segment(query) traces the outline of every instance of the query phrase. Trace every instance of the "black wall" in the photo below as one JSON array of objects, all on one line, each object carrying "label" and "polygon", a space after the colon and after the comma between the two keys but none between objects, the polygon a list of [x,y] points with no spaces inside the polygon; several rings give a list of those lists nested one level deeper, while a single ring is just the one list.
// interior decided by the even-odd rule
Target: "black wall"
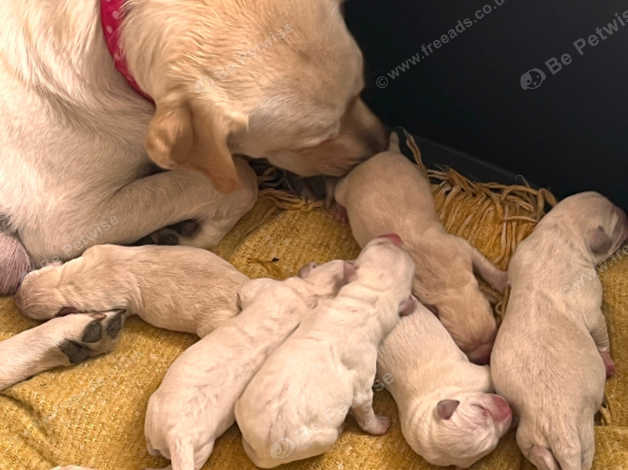
[{"label": "black wall", "polygon": [[[548,186],[560,196],[591,189],[600,191],[628,209],[628,1],[518,0],[432,0],[428,1],[394,0],[349,0],[346,5],[347,22],[364,51],[367,63],[367,101],[388,124],[405,126],[414,133],[447,145],[526,177],[538,185]],[[535,67],[544,72],[546,79],[537,89],[523,90],[521,82],[522,74]],[[571,57],[571,63],[554,75],[558,65],[547,66],[545,62],[566,53]],[[596,46],[587,45],[580,54],[573,43],[594,34],[599,38]],[[417,53],[422,57],[416,64],[406,63],[408,69],[397,77],[391,71]],[[426,46],[444,34],[449,35],[447,44]],[[601,29],[614,21],[617,31],[610,34]]]}]

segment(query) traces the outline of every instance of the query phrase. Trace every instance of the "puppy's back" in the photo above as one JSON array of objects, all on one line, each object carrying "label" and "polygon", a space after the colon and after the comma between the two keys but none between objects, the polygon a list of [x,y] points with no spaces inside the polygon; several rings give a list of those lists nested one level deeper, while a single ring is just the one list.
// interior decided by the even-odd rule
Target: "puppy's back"
[{"label": "puppy's back", "polygon": [[359,244],[363,247],[372,237],[393,231],[401,235],[419,232],[428,225],[438,222],[430,185],[417,166],[409,161],[402,155],[393,151],[389,151],[377,155],[358,166],[338,184],[335,193],[336,201],[347,209],[353,232]]}]

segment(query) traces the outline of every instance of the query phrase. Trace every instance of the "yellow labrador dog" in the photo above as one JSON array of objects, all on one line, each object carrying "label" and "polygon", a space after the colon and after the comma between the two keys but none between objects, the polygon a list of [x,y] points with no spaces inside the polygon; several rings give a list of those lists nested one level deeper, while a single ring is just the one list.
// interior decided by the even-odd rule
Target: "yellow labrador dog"
[{"label": "yellow labrador dog", "polygon": [[[199,222],[197,232],[181,236],[181,244],[204,247],[216,244],[256,200],[256,179],[245,161],[234,159],[234,154],[269,158],[270,162],[304,176],[317,174],[342,175],[357,162],[385,147],[386,136],[382,125],[359,97],[363,85],[363,58],[341,15],[340,0],[6,0],[0,2],[0,225],[4,234],[0,239],[0,293],[12,293],[29,267],[27,252],[35,268],[55,259],[66,260],[80,255],[89,246],[106,243],[128,244],[170,225],[191,219]],[[129,74],[153,103],[136,93],[114,65],[122,59]],[[115,28],[102,22],[101,10],[114,3],[120,7],[109,12],[120,22]],[[104,34],[116,32],[119,51],[112,54]],[[155,165],[172,171],[157,173]],[[24,246],[16,246],[16,235]]]}]

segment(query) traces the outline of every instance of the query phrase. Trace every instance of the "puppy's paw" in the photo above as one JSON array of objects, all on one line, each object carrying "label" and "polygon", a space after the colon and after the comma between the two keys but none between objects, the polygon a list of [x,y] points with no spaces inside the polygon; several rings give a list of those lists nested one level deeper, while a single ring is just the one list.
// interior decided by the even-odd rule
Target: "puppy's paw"
[{"label": "puppy's paw", "polygon": [[603,360],[605,366],[607,379],[613,377],[616,373],[616,368],[613,360],[609,351],[600,351],[600,354]]},{"label": "puppy's paw", "polygon": [[331,207],[328,209],[333,219],[345,225],[349,223],[348,214],[346,208],[336,202],[332,202]]},{"label": "puppy's paw", "polygon": [[63,338],[57,347],[66,358],[70,364],[78,364],[90,358],[104,354],[113,350],[119,338],[121,330],[124,324],[126,311],[118,310],[108,312],[72,315],[66,319],[72,324],[65,326]]},{"label": "puppy's paw", "polygon": [[390,417],[384,416],[376,416],[376,418],[371,426],[366,431],[370,434],[378,436],[383,435],[387,433],[390,427],[392,422]]}]

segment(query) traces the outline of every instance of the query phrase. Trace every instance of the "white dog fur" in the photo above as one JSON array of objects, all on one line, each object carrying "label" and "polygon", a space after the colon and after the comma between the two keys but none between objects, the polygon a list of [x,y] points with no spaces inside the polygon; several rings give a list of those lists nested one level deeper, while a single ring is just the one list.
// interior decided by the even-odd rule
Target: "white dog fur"
[{"label": "white dog fur", "polygon": [[519,418],[517,441],[524,455],[540,470],[590,470],[594,456],[594,416],[602,404],[606,376],[612,374],[614,368],[610,355],[610,346],[605,319],[602,310],[602,286],[595,269],[597,265],[611,256],[628,238],[628,224],[625,213],[601,195],[590,192],[569,197],[561,202],[541,220],[534,232],[520,244],[510,264],[509,279],[512,290],[505,317],[498,333],[491,359],[491,367],[496,390],[509,400]]},{"label": "white dog fur", "polygon": [[375,156],[358,166],[338,184],[335,190],[335,200],[346,209],[353,235],[362,247],[375,236],[391,232],[399,234],[416,264],[416,274],[413,287],[414,294],[426,305],[435,311],[460,348],[475,362],[487,363],[496,331],[496,324],[490,304],[480,289],[474,270],[500,292],[505,289],[507,281],[506,274],[495,267],[482,254],[463,239],[447,233],[437,215],[429,182],[421,173],[417,166],[409,161],[400,153],[398,136],[393,132],[389,150]]},{"label": "white dog fur", "polygon": [[[0,390],[47,369],[79,362],[93,356],[111,351],[115,344],[101,331],[112,331],[110,324],[114,319],[115,340],[121,327],[118,323],[131,315],[138,315],[152,325],[170,330],[192,333],[202,337],[239,312],[237,293],[248,278],[227,262],[208,251],[191,247],[162,247],[158,246],[126,247],[110,245],[101,245],[90,248],[80,257],[63,264],[50,265],[27,275],[15,299],[18,306],[25,315],[38,320],[45,320],[61,315],[61,317],[17,335],[0,343]],[[121,320],[115,313],[124,311],[124,315]],[[94,312],[91,316],[84,312]]]},{"label": "white dog fur", "polygon": [[172,470],[198,470],[205,464],[213,449],[214,441],[234,423],[234,405],[250,380],[269,354],[293,332],[305,314],[316,306],[318,297],[334,295],[342,284],[344,277],[344,261],[332,261],[309,271],[304,279],[298,277],[290,278],[282,282],[269,279],[257,279],[244,284],[239,295],[242,312],[188,349],[170,367],[159,388],[149,400],[145,424],[145,433],[149,450],[152,455],[161,455],[172,460]]},{"label": "white dog fur", "polygon": [[378,358],[378,383],[384,384],[393,396],[398,407],[401,427],[405,439],[414,451],[432,464],[444,466],[454,465],[465,469],[494,450],[500,439],[510,427],[512,414],[507,403],[502,397],[489,393],[493,390],[488,366],[480,366],[471,363],[433,313],[418,302],[415,312],[401,320],[380,347]]},{"label": "white dog fur", "polygon": [[[162,228],[191,218],[200,222],[200,231],[192,237],[181,237],[181,244],[205,247],[214,245],[254,203],[256,191],[255,177],[244,161],[231,158],[235,154],[269,158],[273,163],[304,175],[321,174],[341,175],[359,160],[386,146],[384,127],[359,98],[363,85],[361,52],[345,25],[338,0],[239,0],[213,1],[127,0],[120,41],[130,70],[144,91],[154,99],[156,107],[135,93],[116,69],[104,40],[99,11],[99,0],[3,0],[0,6],[0,214],[10,221],[6,232],[20,237],[35,267],[78,256],[89,246],[106,243],[128,244]],[[2,294],[14,292],[27,267],[24,263],[8,262],[0,270]],[[11,243],[0,245],[1,259],[14,251]],[[172,171],[155,173],[155,164]]]},{"label": "white dog fur", "polygon": [[322,300],[312,314],[306,317],[296,331],[269,358],[249,384],[236,406],[236,419],[242,433],[244,449],[257,467],[269,468],[285,463],[318,455],[328,450],[338,438],[347,413],[351,410],[361,428],[367,432],[378,435],[386,432],[390,423],[388,418],[375,416],[372,406],[372,386],[376,370],[377,347],[398,321],[400,312],[405,313],[413,308],[410,292],[414,266],[408,254],[396,245],[401,239],[378,238],[366,245],[355,263],[355,272],[350,278],[350,283],[343,287],[335,298]]}]

